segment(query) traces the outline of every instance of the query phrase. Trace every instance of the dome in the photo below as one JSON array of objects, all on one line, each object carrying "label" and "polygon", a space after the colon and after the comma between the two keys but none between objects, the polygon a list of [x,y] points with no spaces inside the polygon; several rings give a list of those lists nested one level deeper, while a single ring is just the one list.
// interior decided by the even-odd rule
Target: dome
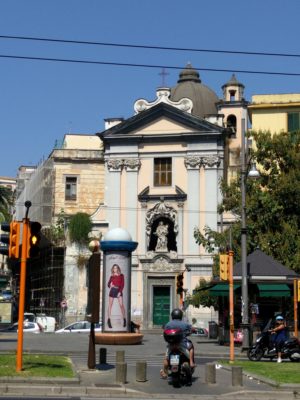
[{"label": "dome", "polygon": [[198,72],[194,69],[189,62],[184,70],[180,71],[179,78],[175,87],[171,88],[171,94],[170,99],[173,101],[178,101],[183,98],[186,97],[192,100],[193,106],[192,115],[194,115],[203,118],[208,115],[213,114],[217,114],[217,110],[216,103],[218,103],[219,99],[215,92],[206,86],[201,83],[200,77]]},{"label": "dome", "polygon": [[103,240],[106,241],[132,241],[132,238],[128,231],[122,228],[112,228],[114,229],[109,230],[104,236]]}]

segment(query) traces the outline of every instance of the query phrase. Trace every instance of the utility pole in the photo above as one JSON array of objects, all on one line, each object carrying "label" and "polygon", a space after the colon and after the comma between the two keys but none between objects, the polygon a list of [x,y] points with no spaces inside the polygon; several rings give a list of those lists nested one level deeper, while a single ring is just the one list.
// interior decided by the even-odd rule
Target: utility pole
[{"label": "utility pole", "polygon": [[28,252],[29,223],[28,215],[31,204],[30,200],[25,202],[26,212],[25,217],[23,220],[23,225],[22,248],[21,254],[20,275],[20,280],[19,303],[18,328],[17,356],[16,361],[16,371],[19,372],[22,370],[23,348],[23,334],[24,312],[25,299],[26,277],[26,272]]}]

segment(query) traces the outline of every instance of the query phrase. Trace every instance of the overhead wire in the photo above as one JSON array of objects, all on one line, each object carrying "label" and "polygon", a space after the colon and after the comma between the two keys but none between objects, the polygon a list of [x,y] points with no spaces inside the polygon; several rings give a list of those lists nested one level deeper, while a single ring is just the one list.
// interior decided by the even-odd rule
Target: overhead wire
[{"label": "overhead wire", "polygon": [[[8,39],[34,41],[50,42],[68,44],[95,45],[101,46],[148,49],[166,51],[197,52],[218,53],[240,55],[272,56],[281,57],[289,57],[300,58],[300,54],[292,53],[279,53],[259,52],[213,49],[203,49],[165,46],[145,45],[90,41],[72,40],[22,36],[0,35],[0,39]],[[75,63],[97,65],[102,65],[122,67],[145,68],[165,69],[174,70],[181,70],[183,66],[160,65],[116,62],[108,61],[86,60],[61,58],[41,57],[0,54],[0,58],[37,61],[42,61],[66,63]],[[192,66],[197,71],[216,72],[234,73],[243,74],[253,74],[283,76],[300,76],[300,73],[294,72],[274,71],[247,70],[216,68],[201,68]]]},{"label": "overhead wire", "polygon": [[[89,60],[69,59],[42,57],[23,56],[9,55],[0,54],[0,58],[14,59],[55,62],[72,63],[103,65],[125,67],[148,68],[182,70],[182,66],[159,65],[147,64],[125,63],[116,62],[98,61]],[[228,69],[206,68],[193,67],[194,70],[212,72],[224,72],[228,73],[251,74],[269,75],[286,76],[300,76],[300,73],[290,72],[259,71],[251,70]]]},{"label": "overhead wire", "polygon": [[190,48],[182,47],[163,46],[153,45],[140,45],[136,44],[116,43],[108,42],[88,41],[76,40],[58,39],[50,38],[34,37],[20,36],[4,35],[0,35],[0,39],[12,39],[32,41],[38,41],[58,43],[73,44],[96,45],[101,46],[118,47],[133,48],[144,49],[176,51],[191,52],[199,52],[216,53],[240,55],[272,56],[279,57],[291,57],[300,58],[300,54],[294,53],[277,53],[265,52],[245,51],[231,50],[209,49]]}]

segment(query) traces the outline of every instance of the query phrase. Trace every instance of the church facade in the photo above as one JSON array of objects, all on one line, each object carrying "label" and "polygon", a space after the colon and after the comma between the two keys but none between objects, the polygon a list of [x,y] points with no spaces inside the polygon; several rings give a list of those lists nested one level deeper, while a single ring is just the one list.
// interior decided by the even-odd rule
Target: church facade
[{"label": "church facade", "polygon": [[[95,225],[109,229],[121,227],[126,229],[138,244],[132,262],[131,305],[131,318],[140,321],[144,329],[160,327],[169,320],[170,311],[175,307],[182,306],[201,278],[210,279],[212,272],[212,257],[194,240],[194,228],[200,228],[203,232],[206,225],[215,230],[220,226],[220,217],[217,212],[217,207],[221,200],[219,184],[229,166],[228,145],[232,139],[235,146],[238,139],[240,121],[246,108],[241,96],[220,102],[215,93],[201,83],[198,72],[188,65],[180,74],[178,84],[174,89],[158,88],[154,102],[139,98],[134,105],[135,115],[127,120],[107,120],[107,129],[97,134],[103,143],[105,166],[105,201],[92,217]],[[206,325],[211,318],[211,310],[188,308],[186,317],[199,319]],[[228,105],[235,101],[239,102],[238,113],[235,117],[235,130],[226,128],[226,121],[232,121],[232,112]],[[177,294],[176,283],[179,274],[184,276],[183,296]],[[226,88],[244,88],[235,80],[222,88],[226,94]],[[221,113],[223,107],[225,114]]]}]

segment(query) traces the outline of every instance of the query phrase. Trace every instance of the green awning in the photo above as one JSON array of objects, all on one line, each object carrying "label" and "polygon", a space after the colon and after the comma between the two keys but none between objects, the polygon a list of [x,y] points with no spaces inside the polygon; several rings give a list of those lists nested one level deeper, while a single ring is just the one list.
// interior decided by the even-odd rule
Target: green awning
[{"label": "green awning", "polygon": [[257,284],[259,291],[259,296],[262,297],[287,297],[291,296],[291,293],[289,288],[288,285],[284,284]]},{"label": "green awning", "polygon": [[[212,296],[229,296],[229,284],[227,283],[219,283],[221,284],[217,284],[210,289],[209,290],[209,294]],[[240,284],[236,284],[236,282],[233,286],[234,290],[235,290],[241,286]]]}]

